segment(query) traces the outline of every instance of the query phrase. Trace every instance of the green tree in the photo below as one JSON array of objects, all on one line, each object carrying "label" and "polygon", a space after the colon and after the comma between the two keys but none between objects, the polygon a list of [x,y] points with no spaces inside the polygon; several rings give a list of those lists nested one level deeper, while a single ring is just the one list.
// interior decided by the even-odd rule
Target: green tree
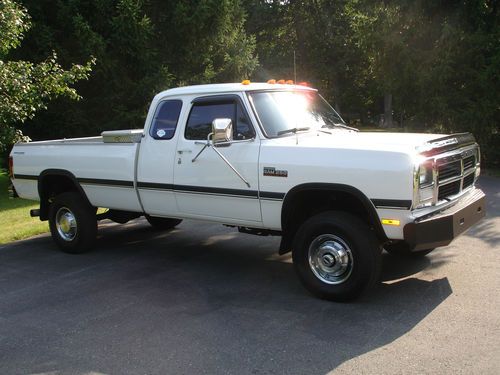
[{"label": "green tree", "polygon": [[365,57],[357,45],[353,43],[353,32],[348,12],[351,1],[345,0],[338,1],[318,0],[313,1],[247,0],[245,6],[249,14],[247,25],[248,32],[256,35],[258,53],[261,66],[257,69],[256,76],[260,79],[292,79],[296,76],[297,81],[308,81],[321,90],[323,95],[339,109],[348,114],[361,111],[370,100],[367,90],[363,70]]},{"label": "green tree", "polygon": [[54,98],[62,96],[77,100],[81,97],[70,85],[78,80],[87,78],[93,63],[93,59],[85,65],[74,65],[68,70],[64,70],[57,61],[57,55],[54,53],[44,61],[37,63],[25,61],[9,61],[9,54],[10,50],[20,45],[23,36],[30,26],[30,18],[25,8],[11,0],[0,0],[0,151],[4,152],[12,143],[18,140],[26,139],[16,127],[18,123],[34,117],[35,113],[41,109],[45,109],[48,101]]},{"label": "green tree", "polygon": [[456,1],[451,9],[425,4],[424,11],[432,16],[434,22],[439,24],[439,31],[435,40],[435,46],[419,73],[420,90],[418,94],[420,101],[420,107],[417,116],[430,127],[437,127],[447,132],[460,131],[470,131],[476,136],[482,147],[483,160],[488,164],[500,164],[500,92],[498,88],[500,84],[500,10],[498,1],[470,1]]},{"label": "green tree", "polygon": [[247,34],[244,27],[246,18],[246,13],[239,0],[194,0],[172,1],[167,2],[156,0],[152,0],[147,8],[158,33],[158,47],[161,58],[166,62],[175,77],[177,84],[193,84],[217,82],[229,82],[240,81],[250,76],[258,64],[258,60],[254,54],[255,48],[255,38],[251,35]]},{"label": "green tree", "polygon": [[[483,147],[484,161],[499,160],[499,107],[500,37],[498,0],[456,0],[438,1],[416,0],[179,0],[167,1],[155,0],[21,0],[33,18],[30,30],[15,27],[2,32],[2,40],[13,40],[1,48],[8,48],[10,60],[43,61],[55,51],[62,66],[96,57],[97,63],[89,80],[76,82],[72,85],[84,98],[76,102],[66,93],[52,101],[49,109],[21,125],[22,131],[37,139],[93,135],[103,130],[141,127],[151,98],[157,91],[188,84],[236,81],[246,78],[262,80],[294,77],[294,54],[298,81],[310,82],[349,119],[359,119],[367,124],[369,115],[384,113],[389,123],[393,114],[407,127],[420,131],[438,131],[442,132],[473,131]],[[16,49],[20,39],[4,36],[24,34],[23,45]]]},{"label": "green tree", "polygon": [[418,69],[425,55],[426,45],[425,41],[429,34],[427,26],[424,22],[417,2],[395,1],[351,1],[348,11],[353,37],[352,41],[358,48],[365,61],[365,78],[375,83],[371,94],[375,97],[383,97],[384,123],[385,127],[393,127],[393,98],[398,102],[401,111],[405,104],[402,99],[406,98],[403,92],[414,93]]},{"label": "green tree", "polygon": [[23,47],[18,50],[20,58],[29,59],[38,58],[51,50],[56,50],[62,62],[84,60],[94,55],[98,60],[89,81],[78,82],[77,88],[83,99],[78,102],[72,102],[62,98],[52,103],[51,108],[25,124],[23,128],[26,134],[38,139],[95,135],[104,130],[142,127],[150,101],[157,92],[179,85],[240,80],[249,76],[257,64],[254,38],[244,31],[245,13],[238,0],[181,0],[170,1],[148,0],[75,0],[68,2],[55,2],[51,0],[23,0],[33,18],[33,28],[26,36]]},{"label": "green tree", "polygon": [[172,81],[168,68],[159,61],[157,50],[155,46],[156,38],[154,27],[144,11],[142,1],[130,0],[106,0],[59,2],[48,0],[25,0],[25,4],[33,18],[34,26],[19,51],[20,57],[28,59],[37,58],[50,50],[56,50],[62,62],[88,59],[91,56],[95,56],[97,61],[89,80],[79,82],[76,87],[83,97],[81,101],[76,102],[61,98],[53,102],[50,109],[23,125],[23,131],[34,138],[40,139],[89,136],[110,129],[138,128],[142,126],[148,102],[156,92],[169,87]]}]

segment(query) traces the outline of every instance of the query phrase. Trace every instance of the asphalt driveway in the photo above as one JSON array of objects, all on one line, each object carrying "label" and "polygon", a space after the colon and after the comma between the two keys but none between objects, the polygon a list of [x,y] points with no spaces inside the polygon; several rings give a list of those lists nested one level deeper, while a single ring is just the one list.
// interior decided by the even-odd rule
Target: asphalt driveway
[{"label": "asphalt driveway", "polygon": [[124,225],[107,223],[100,227],[96,251],[79,256],[60,253],[46,235],[0,247],[0,374],[268,374],[383,373],[500,374],[500,179],[481,177],[481,184],[488,197],[487,219],[451,244],[418,261],[401,260],[384,253],[383,283],[376,290],[353,303],[338,304],[315,299],[304,290],[295,276],[289,256],[276,256],[279,238],[249,236],[223,226],[186,221],[172,232],[154,232],[143,219]]}]

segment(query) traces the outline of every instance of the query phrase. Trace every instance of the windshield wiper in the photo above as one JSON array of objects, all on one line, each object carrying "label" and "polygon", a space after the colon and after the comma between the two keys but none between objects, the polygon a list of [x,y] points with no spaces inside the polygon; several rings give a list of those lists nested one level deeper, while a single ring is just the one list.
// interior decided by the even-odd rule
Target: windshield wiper
[{"label": "windshield wiper", "polygon": [[293,128],[284,130],[277,132],[278,137],[279,136],[284,134],[291,133],[295,134],[300,131],[306,131],[310,129],[310,127],[302,127],[300,128]]},{"label": "windshield wiper", "polygon": [[331,134],[329,135],[333,134],[332,132],[320,129],[317,129],[317,131],[322,133]]},{"label": "windshield wiper", "polygon": [[359,132],[359,129],[345,125],[346,124],[332,122],[328,125],[323,125],[322,128],[334,127],[338,127],[343,128],[345,129],[354,131]]}]

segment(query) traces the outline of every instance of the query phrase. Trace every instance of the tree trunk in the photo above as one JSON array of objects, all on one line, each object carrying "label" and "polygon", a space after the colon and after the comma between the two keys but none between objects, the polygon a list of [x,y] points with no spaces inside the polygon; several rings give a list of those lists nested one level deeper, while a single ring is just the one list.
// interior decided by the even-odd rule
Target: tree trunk
[{"label": "tree trunk", "polygon": [[385,93],[384,98],[384,127],[387,128],[391,128],[393,127],[392,106],[392,94],[390,93]]}]

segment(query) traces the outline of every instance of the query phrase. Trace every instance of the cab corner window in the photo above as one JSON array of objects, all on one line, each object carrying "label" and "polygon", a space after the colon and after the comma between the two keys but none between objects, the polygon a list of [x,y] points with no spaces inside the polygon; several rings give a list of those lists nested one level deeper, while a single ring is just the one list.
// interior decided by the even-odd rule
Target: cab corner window
[{"label": "cab corner window", "polygon": [[243,110],[242,105],[237,105],[237,117],[236,126],[234,129],[234,139],[239,140],[243,140],[248,139],[255,138],[255,133],[254,129],[250,123],[249,119]]},{"label": "cab corner window", "polygon": [[170,139],[174,136],[180,114],[182,106],[182,100],[168,100],[166,101],[160,102],[156,110],[150,132],[150,136],[155,139],[160,140],[166,140]]}]

